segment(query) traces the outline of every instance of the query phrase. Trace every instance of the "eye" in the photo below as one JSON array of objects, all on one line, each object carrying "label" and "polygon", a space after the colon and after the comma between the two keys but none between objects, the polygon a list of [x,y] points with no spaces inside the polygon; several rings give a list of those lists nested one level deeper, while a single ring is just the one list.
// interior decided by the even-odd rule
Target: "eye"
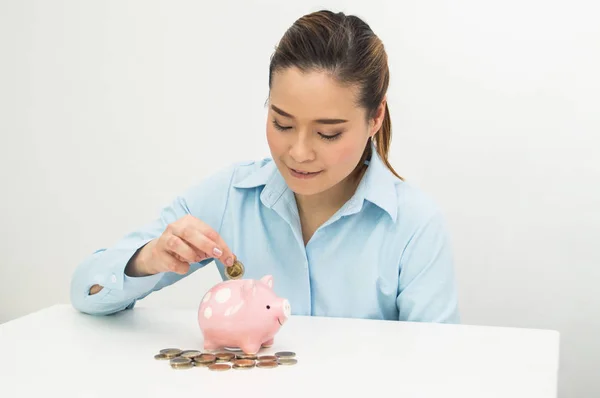
[{"label": "eye", "polygon": [[272,120],[274,121],[272,123],[275,128],[280,131],[285,131],[291,129],[291,127],[285,126],[280,125],[276,120]]},{"label": "eye", "polygon": [[333,135],[327,135],[320,133],[319,132],[320,137],[326,140],[334,140],[338,138],[342,133],[340,132]]},{"label": "eye", "polygon": [[270,309],[270,305],[267,305],[266,308],[269,309]]}]

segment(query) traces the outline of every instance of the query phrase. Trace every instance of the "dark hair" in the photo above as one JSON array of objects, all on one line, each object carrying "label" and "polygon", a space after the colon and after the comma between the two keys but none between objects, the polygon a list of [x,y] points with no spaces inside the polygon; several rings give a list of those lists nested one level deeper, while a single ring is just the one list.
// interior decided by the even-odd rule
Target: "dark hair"
[{"label": "dark hair", "polygon": [[[367,118],[372,118],[387,92],[389,80],[388,58],[382,42],[374,33],[368,24],[358,17],[340,12],[336,13],[326,10],[322,10],[302,16],[285,32],[271,58],[269,70],[269,89],[271,86],[274,72],[290,67],[296,67],[303,71],[312,69],[330,71],[340,83],[347,84],[357,84],[360,90],[358,103],[367,110]],[[391,121],[386,101],[384,120],[380,129],[374,136],[374,141],[377,152],[391,172],[401,179],[388,161],[388,156],[391,139]],[[359,166],[371,156],[370,147],[368,143]]]}]

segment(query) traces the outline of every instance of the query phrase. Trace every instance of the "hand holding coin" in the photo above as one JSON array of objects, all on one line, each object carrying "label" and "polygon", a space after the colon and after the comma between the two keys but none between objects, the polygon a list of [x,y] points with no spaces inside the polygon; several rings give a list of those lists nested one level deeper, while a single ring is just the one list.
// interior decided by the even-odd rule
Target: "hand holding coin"
[{"label": "hand holding coin", "polygon": [[126,267],[125,271],[128,276],[140,276],[151,275],[163,272],[175,272],[179,274],[184,274],[188,272],[191,264],[210,258],[218,259],[228,268],[234,265],[234,255],[218,233],[206,223],[190,215],[186,215],[167,226],[161,236],[151,241],[135,254]]}]

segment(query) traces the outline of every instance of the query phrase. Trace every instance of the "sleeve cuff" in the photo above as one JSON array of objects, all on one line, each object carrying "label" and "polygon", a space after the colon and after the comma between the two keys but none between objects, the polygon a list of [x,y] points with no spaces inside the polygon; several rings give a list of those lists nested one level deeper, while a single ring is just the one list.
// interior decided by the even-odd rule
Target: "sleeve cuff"
[{"label": "sleeve cuff", "polygon": [[[124,271],[129,259],[141,248],[152,239],[146,239],[133,246],[107,250],[102,255],[102,263],[113,265],[102,272],[92,276],[93,284],[97,284],[104,287],[101,292],[87,297],[88,300],[99,301],[107,303],[133,300],[152,291],[164,275],[163,273],[140,277],[131,277],[126,275]],[[99,266],[99,271],[103,269]]]}]

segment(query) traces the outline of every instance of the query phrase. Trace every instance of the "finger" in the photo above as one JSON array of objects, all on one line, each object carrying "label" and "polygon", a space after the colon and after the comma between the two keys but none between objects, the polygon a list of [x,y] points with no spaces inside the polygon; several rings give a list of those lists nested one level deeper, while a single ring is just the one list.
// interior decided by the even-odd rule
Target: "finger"
[{"label": "finger", "polygon": [[218,258],[225,266],[229,266],[233,265],[235,257],[230,249],[219,234],[213,229],[209,226],[205,224],[203,231],[205,236],[211,240],[215,242],[221,251],[220,253],[215,253],[215,258]]},{"label": "finger", "polygon": [[176,235],[169,235],[166,241],[167,250],[178,259],[185,262],[190,263],[198,262],[205,258],[206,258],[206,253],[202,252],[202,254],[197,253],[194,249]]},{"label": "finger", "polygon": [[[172,226],[172,233],[177,236],[195,249],[198,254],[204,253],[211,257],[218,258],[222,258],[227,251],[227,250],[223,248],[224,244],[219,244],[209,237],[206,231],[213,230],[200,220],[193,218],[188,218],[181,224],[177,223]],[[218,234],[214,233],[209,234],[218,238]]]},{"label": "finger", "polygon": [[164,268],[166,268],[165,271],[173,272],[179,274],[184,274],[188,272],[190,268],[190,264],[188,262],[179,260],[175,255],[172,255],[168,252],[163,252],[162,259],[161,263],[162,263]]},{"label": "finger", "polygon": [[[194,262],[199,262],[208,258],[210,257],[204,253],[200,254],[202,255],[198,255],[197,259],[198,260]],[[174,256],[181,261],[183,261],[189,263],[191,263],[185,259],[181,257],[178,254],[174,253],[170,253]]]}]

